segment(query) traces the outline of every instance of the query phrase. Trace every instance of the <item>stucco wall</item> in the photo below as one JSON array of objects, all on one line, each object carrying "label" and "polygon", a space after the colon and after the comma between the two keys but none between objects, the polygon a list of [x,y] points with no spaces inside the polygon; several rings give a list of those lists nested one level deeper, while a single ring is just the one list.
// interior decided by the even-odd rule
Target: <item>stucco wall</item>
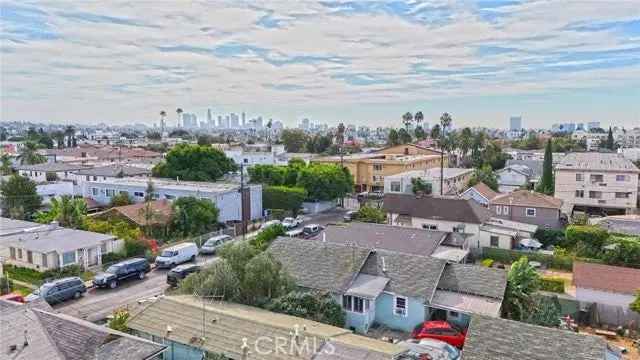
[{"label": "stucco wall", "polygon": [[[512,205],[489,205],[493,216],[500,218],[544,227],[555,228],[561,228],[562,226],[560,219],[560,210],[558,209],[535,207],[531,207]],[[536,216],[526,216],[526,208],[536,208]],[[500,207],[500,212],[499,214],[496,207]],[[507,213],[505,216],[505,206],[507,209]]]},{"label": "stucco wall", "polygon": [[507,235],[493,233],[486,231],[481,230],[478,237],[479,243],[479,248],[486,247],[491,247],[491,236],[498,236],[499,248],[503,249],[512,250],[512,240],[511,236]]},{"label": "stucco wall", "polygon": [[[563,170],[556,171],[555,176],[555,197],[561,199],[567,204],[601,207],[628,208],[635,208],[637,204],[638,192],[638,174],[627,172],[611,172],[579,170]],[[592,183],[590,177],[592,175],[603,175],[603,181],[600,183]],[[628,192],[632,194],[628,198],[615,198],[615,192]],[[601,198],[589,198],[589,191],[600,191],[602,194]],[[616,181],[616,175],[628,175],[628,181]],[[584,197],[575,197],[576,190],[584,190]],[[583,174],[583,181],[576,181],[576,174]]]},{"label": "stucco wall", "polygon": [[394,295],[386,292],[378,297],[375,305],[376,307],[375,322],[379,324],[384,325],[392,329],[401,331],[410,332],[419,324],[425,320],[425,308],[423,302],[419,299],[408,297],[408,309],[407,316],[396,315],[394,312]]}]

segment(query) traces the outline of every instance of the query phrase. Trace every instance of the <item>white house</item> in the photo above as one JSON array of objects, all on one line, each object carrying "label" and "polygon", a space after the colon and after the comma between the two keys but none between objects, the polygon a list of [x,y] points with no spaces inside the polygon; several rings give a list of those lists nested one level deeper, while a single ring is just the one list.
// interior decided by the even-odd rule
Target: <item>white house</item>
[{"label": "white house", "polygon": [[9,264],[30,268],[40,271],[55,269],[70,265],[79,265],[84,268],[102,265],[102,255],[121,250],[124,241],[118,240],[115,236],[65,228],[59,226],[55,223],[49,224],[42,224],[5,218],[0,218],[0,256]]},{"label": "white house", "polygon": [[530,168],[524,165],[511,165],[497,171],[496,175],[498,179],[499,189],[500,193],[506,193],[514,191],[528,184],[532,176],[532,172]]},{"label": "white house", "polygon": [[470,187],[459,196],[464,199],[470,199],[475,201],[479,204],[483,206],[488,207],[491,200],[500,194],[491,189],[491,188],[482,182]]},{"label": "white house", "polygon": [[[109,204],[113,196],[120,193],[126,193],[135,202],[144,202],[145,192],[150,180],[155,190],[152,197],[156,199],[174,200],[183,197],[193,197],[212,200],[220,211],[219,222],[241,221],[241,206],[240,185],[235,183],[221,182],[196,182],[154,178],[121,178],[99,181],[83,181],[83,196],[94,200],[103,205]],[[248,210],[245,216],[246,221],[260,218],[262,214],[262,186],[254,184],[245,185],[245,191],[248,195]]]},{"label": "white house", "polygon": [[[440,194],[441,172],[441,168],[429,168],[431,169],[406,171],[401,173],[384,177],[384,193],[412,193],[412,179],[418,178],[431,185],[433,194]],[[444,189],[443,194],[450,195],[454,195],[460,193],[467,185],[473,173],[473,169],[459,168],[443,168],[443,181]]]},{"label": "white house", "polygon": [[77,178],[76,171],[88,168],[88,166],[76,164],[58,163],[45,163],[30,165],[19,165],[15,166],[16,171],[22,176],[24,176],[38,183],[50,182],[59,180],[77,182]]},{"label": "white house", "polygon": [[573,271],[573,282],[576,287],[576,298],[578,301],[602,304],[619,307],[624,311],[629,311],[629,306],[635,299],[636,294],[640,286],[640,269],[612,266],[592,263],[574,262]]}]

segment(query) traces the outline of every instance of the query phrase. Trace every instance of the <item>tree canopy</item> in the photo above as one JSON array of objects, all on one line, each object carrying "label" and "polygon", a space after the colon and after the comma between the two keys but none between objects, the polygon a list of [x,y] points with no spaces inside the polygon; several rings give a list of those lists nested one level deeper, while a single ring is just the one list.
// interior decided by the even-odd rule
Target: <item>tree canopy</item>
[{"label": "tree canopy", "polygon": [[495,191],[499,191],[499,186],[496,174],[493,171],[490,165],[486,164],[480,168],[476,168],[469,181],[467,185],[471,187],[481,182],[485,183],[488,186]]},{"label": "tree canopy", "polygon": [[552,142],[550,138],[546,145],[543,164],[543,171],[541,179],[536,188],[536,191],[549,195],[553,195],[555,186],[553,173]]},{"label": "tree canopy", "polygon": [[263,207],[267,209],[282,209],[291,211],[295,214],[301,207],[303,202],[307,197],[307,192],[304,188],[300,187],[276,186],[264,186],[262,191],[263,199]]},{"label": "tree canopy", "polygon": [[174,230],[178,231],[186,235],[197,235],[212,231],[217,227],[219,211],[215,204],[211,200],[205,199],[200,199],[193,197],[182,197],[173,202],[172,207],[174,212],[173,221]]},{"label": "tree canopy", "polygon": [[49,223],[53,221],[58,221],[61,226],[76,229],[83,229],[85,226],[85,216],[87,212],[86,202],[81,198],[73,198],[68,195],[63,195],[60,199],[54,198],[51,199],[51,206],[49,210],[44,212],[38,212],[36,215],[36,221],[40,223]]},{"label": "tree canopy", "polygon": [[29,178],[14,174],[7,180],[0,182],[0,194],[2,198],[0,204],[3,215],[14,219],[29,220],[42,204],[42,198],[37,194],[36,183],[30,180]]},{"label": "tree canopy", "polygon": [[170,178],[177,178],[188,181],[216,181],[226,174],[237,170],[236,164],[221,151],[208,146],[204,146],[189,144],[178,144],[167,153],[165,160],[154,167],[152,172],[155,177]]},{"label": "tree canopy", "polygon": [[280,138],[282,142],[285,146],[286,151],[290,152],[295,153],[301,152],[305,150],[305,145],[308,140],[308,136],[303,130],[299,129],[284,129],[281,134]]}]

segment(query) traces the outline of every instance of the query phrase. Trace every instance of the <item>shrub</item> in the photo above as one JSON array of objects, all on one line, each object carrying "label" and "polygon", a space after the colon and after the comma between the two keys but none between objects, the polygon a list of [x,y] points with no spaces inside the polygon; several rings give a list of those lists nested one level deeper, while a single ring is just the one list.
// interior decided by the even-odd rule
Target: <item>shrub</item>
[{"label": "shrub", "polygon": [[[607,241],[608,248],[602,252],[600,258],[607,264],[611,265],[624,266],[636,268],[640,268],[640,238],[636,237],[612,236]],[[612,248],[609,249],[610,245]]]},{"label": "shrub", "polygon": [[489,268],[493,265],[494,261],[493,259],[487,258],[481,261],[482,266],[488,267]]},{"label": "shrub", "polygon": [[118,309],[114,311],[113,316],[108,323],[108,327],[114,330],[123,332],[127,332],[128,328],[127,323],[130,317],[130,313],[125,309]]},{"label": "shrub", "polygon": [[504,263],[512,263],[516,261],[521,257],[524,256],[528,257],[530,261],[535,261],[539,262],[547,267],[562,270],[572,271],[573,265],[573,260],[570,256],[556,255],[550,255],[532,252],[483,247],[483,256],[494,259],[496,261]]},{"label": "shrub", "polygon": [[13,288],[13,281],[3,276],[0,276],[0,295],[4,295],[7,294],[11,292]]},{"label": "shrub", "polygon": [[359,209],[357,218],[359,221],[373,223],[386,223],[386,214],[383,210],[368,206],[364,206]]},{"label": "shrub", "polygon": [[277,209],[271,209],[271,218],[273,219],[282,220],[287,215],[287,211],[283,209],[275,208]]},{"label": "shrub", "polygon": [[579,256],[595,257],[600,253],[601,249],[608,237],[608,234],[606,230],[596,226],[582,225],[572,225],[567,228],[565,234],[565,240],[563,243],[563,247],[572,249],[576,249],[576,254]]},{"label": "shrub", "polygon": [[145,254],[148,249],[148,245],[144,240],[138,239],[126,239],[124,242],[124,254],[128,257],[141,256]]},{"label": "shrub", "polygon": [[105,264],[109,264],[113,263],[118,262],[126,258],[126,254],[123,252],[111,252],[113,253],[109,253],[102,255],[102,263]]},{"label": "shrub", "polygon": [[78,265],[69,265],[64,267],[56,269],[48,270],[42,273],[44,279],[56,279],[66,277],[76,276],[80,276],[82,273],[81,267]]},{"label": "shrub", "polygon": [[263,189],[263,207],[267,209],[283,209],[288,210],[295,214],[301,207],[303,202],[307,196],[307,192],[304,188],[298,187],[276,186],[265,186]]},{"label": "shrub", "polygon": [[547,247],[552,245],[554,246],[564,242],[564,238],[565,236],[564,231],[556,229],[550,229],[538,228],[538,230],[534,233],[533,237],[538,240],[542,243],[543,247]]},{"label": "shrub", "polygon": [[561,278],[557,277],[541,277],[540,290],[552,292],[557,293],[565,293],[565,280]]},{"label": "shrub", "polygon": [[294,291],[272,301],[267,307],[268,310],[308,319],[339,327],[344,327],[346,319],[345,313],[340,305],[327,293],[304,292]]},{"label": "shrub", "polygon": [[112,197],[111,201],[110,202],[110,206],[113,207],[124,206],[129,205],[133,202],[129,196],[126,192],[121,192]]},{"label": "shrub", "polygon": [[250,240],[250,244],[257,249],[261,251],[265,251],[274,239],[285,234],[285,228],[280,224],[274,224],[260,231],[255,237]]},{"label": "shrub", "polygon": [[36,285],[40,285],[44,282],[44,278],[43,273],[37,271],[33,269],[8,264],[4,266],[4,270],[10,279],[21,281],[29,283]]}]

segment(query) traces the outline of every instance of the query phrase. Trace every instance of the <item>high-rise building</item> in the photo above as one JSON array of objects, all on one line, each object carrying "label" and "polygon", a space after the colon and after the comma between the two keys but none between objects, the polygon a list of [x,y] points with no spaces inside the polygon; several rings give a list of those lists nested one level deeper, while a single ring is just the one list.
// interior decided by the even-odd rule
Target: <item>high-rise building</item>
[{"label": "high-rise building", "polygon": [[221,115],[218,115],[217,126],[217,127],[222,128],[223,126],[223,119]]},{"label": "high-rise building", "polygon": [[597,122],[588,122],[587,126],[587,130],[591,130],[593,129],[600,128],[600,122],[595,121]]},{"label": "high-rise building", "polygon": [[210,124],[212,121],[212,113],[210,107],[207,111],[207,122]]},{"label": "high-rise building", "polygon": [[310,122],[308,118],[303,118],[301,122],[299,127],[303,130],[308,131],[310,127]]},{"label": "high-rise building", "polygon": [[239,128],[240,123],[239,122],[239,118],[237,114],[233,113],[231,113],[230,116],[230,122],[229,127],[232,128]]},{"label": "high-rise building", "polygon": [[520,116],[513,116],[511,117],[510,118],[510,130],[514,131],[515,130],[521,130],[522,128],[522,117]]}]

